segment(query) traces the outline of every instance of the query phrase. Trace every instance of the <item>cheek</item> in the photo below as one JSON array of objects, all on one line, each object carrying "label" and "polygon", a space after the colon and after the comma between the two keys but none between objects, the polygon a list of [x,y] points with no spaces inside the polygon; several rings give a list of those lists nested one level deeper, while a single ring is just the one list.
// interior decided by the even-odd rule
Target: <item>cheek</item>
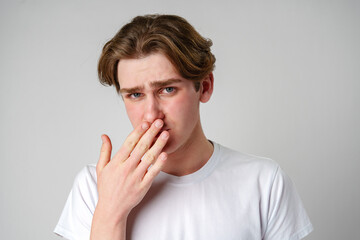
[{"label": "cheek", "polygon": [[133,105],[129,104],[125,104],[126,111],[129,119],[131,123],[134,128],[142,121],[142,111],[140,111],[139,107],[137,107]]},{"label": "cheek", "polygon": [[178,124],[184,123],[182,124],[186,125],[189,124],[192,120],[193,119],[197,119],[198,115],[198,104],[196,101],[196,99],[192,99],[191,96],[183,96],[173,100],[170,105],[167,106],[166,112],[165,114],[167,118],[169,118]]}]

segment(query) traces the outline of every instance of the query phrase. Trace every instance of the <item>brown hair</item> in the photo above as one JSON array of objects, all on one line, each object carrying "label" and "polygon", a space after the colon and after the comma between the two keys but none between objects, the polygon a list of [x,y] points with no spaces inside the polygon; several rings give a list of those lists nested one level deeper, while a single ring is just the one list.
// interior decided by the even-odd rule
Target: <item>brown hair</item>
[{"label": "brown hair", "polygon": [[195,81],[195,86],[198,91],[199,85],[199,81],[214,70],[215,64],[215,57],[211,52],[212,41],[201,36],[184,18],[173,15],[147,15],[135,17],[130,23],[123,26],[117,34],[109,41],[104,45],[98,64],[98,74],[101,84],[109,86],[115,85],[117,92],[121,89],[117,77],[117,68],[118,62],[122,59],[129,59],[145,57],[152,53],[160,52],[166,56],[172,63],[182,77],[186,79]]}]

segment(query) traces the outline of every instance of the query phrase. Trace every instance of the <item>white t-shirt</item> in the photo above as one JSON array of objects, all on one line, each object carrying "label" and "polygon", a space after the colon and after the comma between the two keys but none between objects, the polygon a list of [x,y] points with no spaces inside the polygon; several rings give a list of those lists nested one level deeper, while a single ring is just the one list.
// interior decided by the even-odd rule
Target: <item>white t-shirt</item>
[{"label": "white t-shirt", "polygon": [[[179,177],[160,172],[149,191],[139,205],[132,210],[128,219],[127,228],[127,240],[295,240],[303,238],[313,230],[312,225],[291,180],[279,167],[276,162],[269,159],[245,154],[234,151],[214,143],[214,152],[209,160],[200,170],[188,175]],[[70,240],[89,240],[92,218],[98,199],[95,165],[87,165],[77,176],[59,221],[54,232]]]}]

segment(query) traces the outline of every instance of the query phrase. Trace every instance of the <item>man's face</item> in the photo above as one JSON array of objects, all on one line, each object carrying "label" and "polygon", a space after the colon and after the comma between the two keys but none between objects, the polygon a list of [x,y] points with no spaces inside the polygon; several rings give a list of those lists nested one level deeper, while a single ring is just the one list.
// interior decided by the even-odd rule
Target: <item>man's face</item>
[{"label": "man's face", "polygon": [[196,91],[193,82],[182,78],[168,59],[162,54],[156,53],[140,59],[125,59],[120,61],[118,65],[118,78],[121,89],[120,91],[123,98],[128,116],[134,128],[144,121],[151,123],[157,119],[162,119],[164,122],[163,130],[167,130],[170,135],[168,142],[164,149],[169,154],[186,146],[191,143],[191,139],[195,139],[201,130],[199,112],[199,101],[201,98],[201,91]]}]

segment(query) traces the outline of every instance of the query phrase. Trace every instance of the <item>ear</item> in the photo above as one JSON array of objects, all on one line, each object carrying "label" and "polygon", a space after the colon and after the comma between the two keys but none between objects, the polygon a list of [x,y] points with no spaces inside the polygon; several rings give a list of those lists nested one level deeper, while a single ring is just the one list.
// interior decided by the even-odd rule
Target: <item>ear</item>
[{"label": "ear", "polygon": [[214,81],[213,73],[212,72],[206,76],[202,81],[201,79],[200,86],[200,100],[203,104],[204,103],[208,102],[211,97],[212,93],[213,93]]}]

